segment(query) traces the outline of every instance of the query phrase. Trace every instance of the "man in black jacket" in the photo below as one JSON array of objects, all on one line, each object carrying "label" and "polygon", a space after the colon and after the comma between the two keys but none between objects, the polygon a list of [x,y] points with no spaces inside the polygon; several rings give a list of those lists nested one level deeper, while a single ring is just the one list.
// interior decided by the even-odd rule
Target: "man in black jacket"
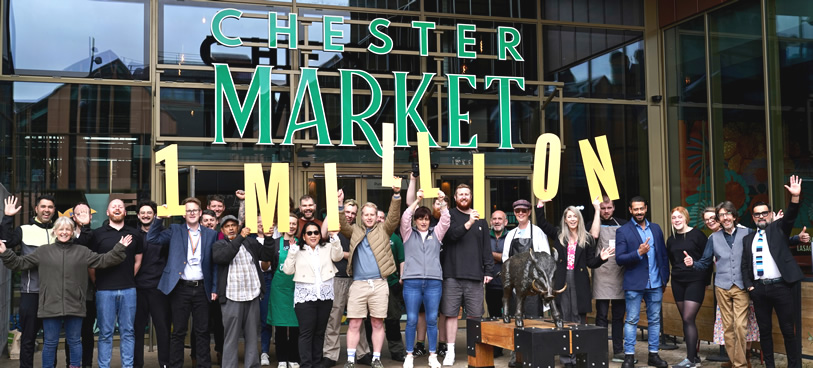
[{"label": "man in black jacket", "polygon": [[446,322],[447,352],[443,362],[444,367],[454,365],[455,356],[454,347],[458,321],[457,317],[461,305],[465,306],[466,316],[470,318],[481,318],[484,312],[483,307],[484,294],[483,285],[491,281],[494,261],[491,251],[489,227],[487,222],[480,218],[480,214],[471,207],[471,188],[465,184],[461,184],[456,188],[455,195],[456,207],[450,211],[451,219],[450,227],[445,236],[441,255],[443,272],[443,289],[440,312],[447,317]]},{"label": "man in black jacket", "polygon": [[792,197],[784,217],[774,222],[770,206],[763,202],[757,202],[752,208],[752,217],[759,230],[743,238],[742,268],[743,282],[751,297],[760,331],[760,343],[767,368],[774,367],[772,328],[772,313],[775,308],[786,350],[788,367],[801,367],[801,294],[800,281],[804,276],[789,249],[789,235],[798,214],[802,180],[795,175],[790,177],[790,185],[784,185]]},{"label": "man in black jacket", "polygon": [[257,346],[259,342],[259,330],[257,326],[260,308],[259,303],[265,290],[260,261],[271,261],[273,255],[271,246],[264,247],[256,239],[248,237],[251,232],[248,227],[243,228],[240,234],[237,234],[238,219],[230,214],[221,219],[220,228],[226,238],[213,243],[212,259],[218,266],[218,299],[220,303],[225,331],[223,347],[223,367],[238,367],[238,358],[239,338],[243,336],[245,343],[245,362],[252,362],[251,366],[259,365],[260,358]]}]

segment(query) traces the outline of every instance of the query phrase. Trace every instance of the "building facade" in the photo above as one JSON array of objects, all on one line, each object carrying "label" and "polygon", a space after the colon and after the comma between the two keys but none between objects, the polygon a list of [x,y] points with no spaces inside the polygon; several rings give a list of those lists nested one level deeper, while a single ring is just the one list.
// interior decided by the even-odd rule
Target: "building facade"
[{"label": "building facade", "polygon": [[[813,179],[813,3],[803,0],[678,1],[674,0],[391,0],[191,1],[169,0],[72,1],[11,0],[2,2],[0,80],[0,183],[24,200],[22,219],[31,218],[31,201],[40,193],[56,194],[58,210],[64,211],[80,200],[101,211],[112,196],[131,204],[146,198],[164,201],[164,166],[155,163],[154,152],[172,143],[179,146],[180,197],[225,194],[230,208],[237,209],[233,191],[243,187],[242,167],[245,162],[290,162],[291,197],[312,194],[322,209],[332,201],[324,195],[323,163],[337,162],[340,188],[357,200],[383,203],[389,192],[380,185],[381,160],[368,146],[359,127],[352,128],[356,146],[340,146],[342,134],[339,69],[364,69],[378,80],[384,93],[379,112],[368,120],[379,137],[382,123],[396,121],[394,71],[408,72],[407,89],[414,93],[424,72],[435,74],[417,108],[440,148],[432,150],[433,181],[449,194],[458,183],[471,181],[471,149],[449,149],[449,74],[474,75],[475,88],[463,87],[459,107],[470,116],[460,127],[463,138],[478,135],[478,152],[486,153],[486,208],[507,210],[516,198],[531,198],[535,138],[544,132],[559,135],[563,146],[559,193],[549,211],[555,219],[567,205],[582,205],[588,218],[592,211],[578,141],[606,134],[621,198],[617,214],[624,215],[627,199],[640,194],[650,199],[651,219],[666,225],[671,206],[687,206],[697,227],[702,207],[728,198],[744,213],[754,201],[765,200],[781,208],[787,200],[783,186],[790,173]],[[242,135],[230,114],[224,111],[226,145],[215,145],[215,63],[228,64],[242,99],[257,65],[273,65],[271,122],[273,145],[258,145],[260,118],[255,108]],[[297,131],[290,146],[282,144],[304,67],[317,68],[331,145],[318,145],[315,129]],[[512,150],[499,149],[499,89],[484,87],[486,75],[524,77],[525,89],[511,88]],[[283,25],[290,13],[297,14],[298,43],[294,50],[283,35],[278,48],[268,48],[268,13],[276,13]],[[497,58],[497,29],[506,26],[519,30],[522,61]],[[239,48],[219,45],[212,36],[212,17],[224,7],[241,10],[242,19],[223,21],[223,32],[244,42]],[[395,50],[382,56],[366,49],[376,41],[367,26],[375,18],[386,18]],[[474,24],[476,59],[456,57],[455,25]],[[409,124],[409,147],[396,149],[395,172],[404,175],[417,162],[415,129]],[[344,19],[333,27],[345,51],[324,51],[324,16]],[[418,32],[410,26],[414,20],[436,23],[429,34],[428,55],[421,57]],[[354,83],[353,107],[359,112],[371,103],[363,83]],[[810,274],[810,247],[799,247],[799,261]],[[313,113],[307,100],[296,121],[308,121]],[[797,222],[799,228],[810,223],[813,211],[804,211]],[[93,217],[97,227],[104,219],[104,210]]]}]

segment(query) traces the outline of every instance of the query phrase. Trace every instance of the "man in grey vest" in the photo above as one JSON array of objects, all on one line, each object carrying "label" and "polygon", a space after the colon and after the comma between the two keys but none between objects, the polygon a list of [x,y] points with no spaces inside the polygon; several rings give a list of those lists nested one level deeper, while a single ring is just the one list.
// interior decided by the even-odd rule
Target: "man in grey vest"
[{"label": "man in grey vest", "polygon": [[685,264],[697,270],[704,270],[710,268],[713,262],[712,256],[716,259],[715,292],[720,310],[726,348],[733,368],[747,367],[746,346],[746,332],[748,311],[750,298],[743,282],[743,276],[741,270],[741,264],[743,249],[743,238],[750,233],[750,229],[739,227],[737,223],[739,218],[735,205],[729,201],[724,201],[716,206],[717,221],[722,225],[723,231],[714,232],[709,238],[702,258],[695,262],[690,256],[684,259]]}]

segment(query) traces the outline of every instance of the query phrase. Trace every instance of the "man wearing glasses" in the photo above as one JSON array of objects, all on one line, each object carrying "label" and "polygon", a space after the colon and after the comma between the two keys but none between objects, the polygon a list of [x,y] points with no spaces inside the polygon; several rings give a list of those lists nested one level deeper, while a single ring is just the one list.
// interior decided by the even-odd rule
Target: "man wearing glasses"
[{"label": "man wearing glasses", "polygon": [[198,366],[206,368],[211,366],[208,325],[208,308],[210,300],[216,300],[217,280],[217,270],[212,261],[212,245],[217,239],[217,231],[200,226],[201,202],[195,198],[188,198],[183,201],[185,208],[185,224],[172,224],[168,230],[163,228],[161,221],[155,221],[147,233],[147,242],[169,248],[166,269],[159,282],[158,288],[169,297],[172,310],[173,329],[170,342],[170,368],[182,368],[184,361],[184,338],[186,334],[189,316],[192,315],[194,332],[197,344],[196,351]]},{"label": "man wearing glasses", "polygon": [[790,244],[789,237],[798,213],[802,179],[792,174],[789,185],[784,185],[792,197],[784,217],[775,221],[769,205],[763,202],[757,202],[752,208],[752,216],[758,230],[744,237],[741,263],[744,284],[754,303],[755,312],[760,331],[760,342],[766,367],[774,367],[772,331],[772,313],[775,308],[787,355],[787,367],[801,367],[801,296],[800,281],[804,276],[789,249]]}]

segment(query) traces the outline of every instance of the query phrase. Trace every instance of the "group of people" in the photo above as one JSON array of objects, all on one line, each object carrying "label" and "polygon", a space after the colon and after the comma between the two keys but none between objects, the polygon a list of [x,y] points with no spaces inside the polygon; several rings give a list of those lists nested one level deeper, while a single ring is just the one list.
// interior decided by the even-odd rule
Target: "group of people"
[{"label": "group of people", "polygon": [[[314,198],[304,195],[286,225],[261,221],[255,230],[244,223],[244,203],[236,215],[226,214],[224,197],[211,195],[205,210],[197,198],[185,198],[183,221],[165,228],[154,201],[136,205],[138,227],[125,224],[125,205],[119,198],[109,201],[105,223],[91,230],[92,212],[85,202],[73,206],[72,216],[55,219],[55,198],[48,196],[37,197],[33,222],[14,228],[11,220],[21,209],[14,197],[7,198],[0,233],[0,259],[8,268],[22,270],[20,310],[21,368],[32,367],[37,330],[44,329],[43,367],[55,367],[57,341],[64,325],[67,346],[66,359],[70,367],[92,367],[94,319],[98,327],[98,365],[103,368],[111,364],[113,331],[119,326],[122,367],[143,367],[144,330],[151,319],[157,340],[159,365],[180,368],[184,362],[184,343],[191,315],[193,365],[211,367],[210,334],[215,333],[215,351],[222,367],[237,367],[239,340],[243,338],[245,368],[269,365],[272,334],[279,368],[333,367],[340,358],[340,328],[346,312],[346,368],[361,364],[382,367],[381,352],[386,339],[392,358],[411,368],[423,354],[431,368],[454,365],[458,319],[462,309],[468,319],[485,315],[484,300],[491,318],[503,316],[503,287],[499,274],[502,263],[514,255],[528,251],[556,254],[555,289],[565,289],[556,299],[564,321],[585,324],[595,299],[597,326],[612,326],[613,357],[627,368],[634,368],[636,332],[642,299],[646,306],[649,337],[647,363],[658,368],[669,366],[658,354],[663,291],[670,280],[675,301],[682,318],[687,356],[674,367],[695,367],[699,363],[696,316],[704,299],[713,263],[715,292],[726,345],[734,367],[746,367],[746,332],[749,310],[754,312],[766,365],[773,368],[772,311],[776,309],[791,368],[801,366],[801,271],[788,249],[789,242],[809,242],[809,235],[788,236],[799,210],[801,179],[792,175],[787,189],[792,199],[783,217],[775,216],[768,204],[758,202],[750,208],[757,230],[740,227],[736,207],[726,200],[702,215],[712,236],[689,226],[691,216],[683,206],[671,210],[671,234],[667,237],[658,225],[647,220],[647,200],[637,196],[629,200],[630,221],[614,216],[615,206],[609,198],[595,199],[593,221],[588,225],[577,207],[566,207],[557,226],[545,220],[545,201],[516,200],[512,207],[518,225],[508,232],[506,212],[493,211],[490,225],[472,206],[472,189],[463,183],[455,188],[452,204],[440,190],[430,207],[422,206],[425,193],[417,188],[417,174],[412,173],[406,195],[407,209],[401,214],[401,182],[398,178],[386,213],[373,203],[361,204],[337,192],[340,231],[331,233],[318,217]],[[544,315],[543,304],[529,297],[522,312],[529,318]],[[565,367],[576,366],[576,356],[560,356]],[[400,317],[406,311],[405,343],[401,338]],[[531,209],[535,210],[537,224],[531,224]],[[239,189],[235,194],[241,202],[246,194]],[[9,249],[20,247],[19,255]]]}]

